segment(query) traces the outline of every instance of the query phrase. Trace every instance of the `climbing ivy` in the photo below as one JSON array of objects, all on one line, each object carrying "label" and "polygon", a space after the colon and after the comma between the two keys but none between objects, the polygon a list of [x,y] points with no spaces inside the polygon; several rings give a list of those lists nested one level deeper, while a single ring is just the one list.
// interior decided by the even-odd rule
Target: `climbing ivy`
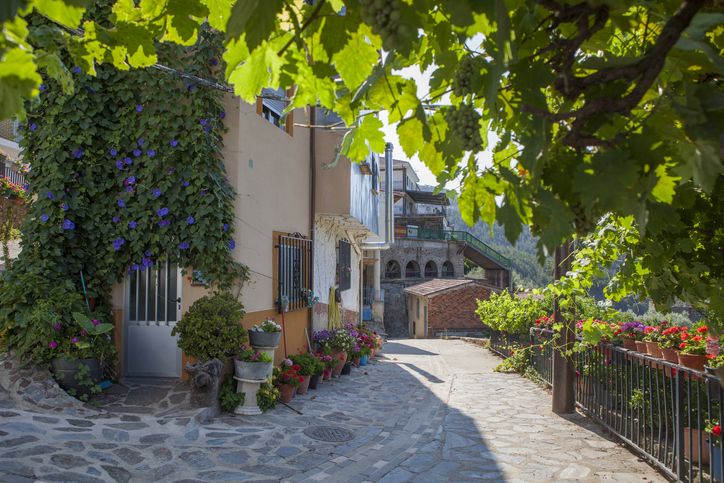
[{"label": "climbing ivy", "polygon": [[[33,167],[28,176],[30,193],[35,197],[23,228],[23,250],[5,279],[0,293],[5,329],[9,331],[12,345],[14,332],[25,332],[24,321],[33,304],[61,286],[68,292],[81,293],[101,307],[107,307],[112,284],[130,273],[148,270],[167,257],[172,263],[202,271],[206,279],[224,288],[245,277],[245,268],[232,261],[234,213],[233,206],[234,192],[226,178],[221,156],[224,112],[220,93],[154,70],[120,71],[110,66],[100,66],[93,77],[73,67],[74,93],[66,94],[56,80],[45,78],[39,100],[28,109],[27,129],[21,142],[25,158]],[[205,30],[197,43],[189,47],[162,45],[157,52],[168,65],[212,79],[220,69],[220,53],[211,33]]]}]

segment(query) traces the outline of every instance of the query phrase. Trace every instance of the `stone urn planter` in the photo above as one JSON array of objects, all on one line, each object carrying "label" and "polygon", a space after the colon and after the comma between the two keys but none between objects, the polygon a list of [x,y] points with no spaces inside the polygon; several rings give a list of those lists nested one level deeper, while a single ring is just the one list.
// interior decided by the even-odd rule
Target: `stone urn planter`
[{"label": "stone urn planter", "polygon": [[253,331],[249,331],[248,333],[250,345],[256,348],[274,348],[278,347],[280,340],[281,336],[281,332],[269,332]]},{"label": "stone urn planter", "polygon": [[346,362],[347,356],[347,352],[339,352],[332,357],[337,361],[335,365],[332,369],[332,376],[339,377]]},{"label": "stone urn planter", "polygon": [[699,371],[704,372],[704,368],[708,360],[705,355],[688,354],[684,354],[680,352],[678,354],[679,364],[685,367],[693,369]]},{"label": "stone urn planter", "polygon": [[645,342],[647,353],[650,355],[657,358],[662,358],[662,354],[658,344],[657,342],[647,341]]},{"label": "stone urn planter", "polygon": [[310,385],[311,381],[311,376],[306,375],[304,376],[300,376],[304,379],[303,380],[299,385],[297,388],[297,394],[302,395],[306,394]]},{"label": "stone urn planter", "polygon": [[625,337],[622,340],[623,344],[623,348],[629,350],[633,351],[637,351],[636,342],[635,340]]},{"label": "stone urn planter", "polygon": [[235,374],[237,378],[248,380],[266,380],[271,374],[273,370],[273,362],[253,362],[236,360],[234,361],[235,367]]},{"label": "stone urn planter", "polygon": [[280,394],[280,401],[285,404],[290,402],[294,396],[295,389],[292,385],[288,384],[283,384],[279,386]]},{"label": "stone urn planter", "polygon": [[[67,391],[74,391],[76,397],[84,396],[89,396],[91,387],[98,383],[101,377],[101,373],[99,361],[93,358],[87,359],[78,359],[72,360],[60,358],[56,358],[51,361],[54,377],[60,387]],[[79,376],[86,370],[81,368],[81,365],[87,367],[87,377]]]}]

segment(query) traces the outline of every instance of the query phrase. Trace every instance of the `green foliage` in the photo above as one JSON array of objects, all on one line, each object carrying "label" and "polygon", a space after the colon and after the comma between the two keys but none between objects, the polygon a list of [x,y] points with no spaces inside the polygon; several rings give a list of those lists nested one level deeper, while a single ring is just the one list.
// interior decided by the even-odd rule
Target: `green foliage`
[{"label": "green foliage", "polygon": [[272,382],[268,381],[261,384],[259,391],[257,393],[257,404],[261,410],[265,412],[276,407],[280,394],[279,390]]},{"label": "green foliage", "polygon": [[534,350],[534,346],[527,346],[525,347],[511,347],[511,355],[502,361],[495,369],[496,372],[515,372],[520,374],[524,374],[531,364],[531,358]]},{"label": "green foliage", "polygon": [[247,341],[247,334],[241,323],[244,313],[243,306],[229,292],[223,292],[205,296],[194,302],[190,308],[172,330],[172,335],[178,335],[178,346],[188,355],[204,361],[216,358],[223,360],[237,352]]},{"label": "green foliage", "polygon": [[235,352],[235,359],[242,361],[251,362],[270,363],[274,362],[271,356],[265,352],[261,352],[257,351],[253,348],[246,348],[243,346]]},{"label": "green foliage", "polygon": [[301,354],[297,355],[290,355],[289,358],[295,364],[300,366],[299,374],[305,376],[311,376],[317,374],[321,374],[324,368],[324,364],[317,358],[310,354]]},{"label": "green foliage", "polygon": [[245,396],[244,393],[236,393],[236,384],[233,377],[227,377],[222,384],[219,393],[219,401],[222,411],[229,413],[233,413],[236,408],[244,403]]},{"label": "green foliage", "polygon": [[537,318],[550,314],[552,309],[550,300],[530,294],[520,297],[504,291],[499,293],[492,293],[488,300],[478,300],[476,312],[483,324],[494,330],[506,332],[510,334],[526,334]]}]

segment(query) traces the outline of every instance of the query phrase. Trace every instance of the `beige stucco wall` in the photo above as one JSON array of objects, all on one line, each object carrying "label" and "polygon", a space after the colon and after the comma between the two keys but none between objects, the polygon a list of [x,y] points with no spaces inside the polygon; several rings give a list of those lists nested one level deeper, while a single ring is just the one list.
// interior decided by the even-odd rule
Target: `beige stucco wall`
[{"label": "beige stucco wall", "polygon": [[327,166],[334,161],[336,149],[343,137],[344,133],[340,131],[331,131],[317,130],[315,134],[316,179],[315,200],[315,212],[323,214],[350,214],[350,177],[351,165],[349,160],[344,155],[340,157],[335,167]]}]

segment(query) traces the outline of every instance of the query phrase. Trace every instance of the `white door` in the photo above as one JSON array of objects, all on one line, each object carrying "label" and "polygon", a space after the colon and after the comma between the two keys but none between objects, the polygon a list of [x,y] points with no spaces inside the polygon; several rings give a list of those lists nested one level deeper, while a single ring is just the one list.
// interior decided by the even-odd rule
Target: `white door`
[{"label": "white door", "polygon": [[124,355],[124,375],[134,377],[181,377],[181,352],[177,345],[177,336],[172,336],[171,331],[180,317],[182,276],[178,267],[165,261],[159,261],[152,267],[144,271],[138,270],[130,274],[126,279],[126,295]]}]

